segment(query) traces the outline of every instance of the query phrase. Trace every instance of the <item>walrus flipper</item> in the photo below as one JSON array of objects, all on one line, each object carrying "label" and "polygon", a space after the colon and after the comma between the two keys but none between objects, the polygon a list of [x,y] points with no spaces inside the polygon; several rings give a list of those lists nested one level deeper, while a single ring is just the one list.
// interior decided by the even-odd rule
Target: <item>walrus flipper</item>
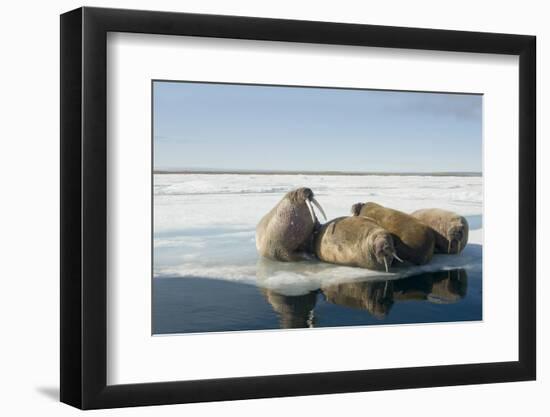
[{"label": "walrus flipper", "polygon": [[350,211],[352,216],[359,216],[362,208],[364,205],[364,203],[357,203],[353,204]]}]

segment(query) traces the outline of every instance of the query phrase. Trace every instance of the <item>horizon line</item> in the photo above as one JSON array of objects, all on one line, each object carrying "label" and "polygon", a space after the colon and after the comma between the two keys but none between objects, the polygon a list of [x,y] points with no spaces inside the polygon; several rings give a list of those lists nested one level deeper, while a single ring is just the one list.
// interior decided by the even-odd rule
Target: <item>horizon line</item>
[{"label": "horizon line", "polygon": [[153,174],[244,174],[267,175],[353,175],[357,176],[366,175],[383,175],[433,176],[482,176],[482,172],[478,171],[387,171],[350,171],[328,170],[268,170],[246,169],[210,169],[206,168],[186,169],[182,168],[180,169],[153,169]]}]

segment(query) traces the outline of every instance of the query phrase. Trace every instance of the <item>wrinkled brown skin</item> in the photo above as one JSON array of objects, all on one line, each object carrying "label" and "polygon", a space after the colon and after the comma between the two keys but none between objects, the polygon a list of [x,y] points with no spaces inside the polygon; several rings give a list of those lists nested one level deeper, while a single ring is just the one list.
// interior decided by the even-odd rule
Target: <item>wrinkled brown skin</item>
[{"label": "wrinkled brown skin", "polygon": [[342,265],[352,266],[376,270],[385,271],[384,258],[386,258],[389,267],[391,265],[395,251],[392,237],[388,232],[373,222],[362,217],[355,217],[351,216],[334,219],[323,225],[315,237],[314,244],[315,253],[321,261]]},{"label": "wrinkled brown skin", "polygon": [[397,255],[404,260],[416,265],[422,265],[427,263],[432,259],[435,245],[435,237],[433,231],[427,226],[423,224],[415,218],[403,212],[382,206],[375,203],[369,202],[367,203],[358,203],[352,206],[352,214],[355,216],[363,216],[375,222],[380,226],[390,232],[393,238]]},{"label": "wrinkled brown skin", "polygon": [[313,196],[313,192],[308,188],[300,188],[287,193],[279,203],[268,213],[262,218],[256,228],[256,245],[258,253],[264,257],[274,260],[289,262],[310,259],[311,247],[314,229],[320,224],[313,222],[310,212],[305,202],[309,196]]},{"label": "wrinkled brown skin", "polygon": [[[468,242],[469,226],[467,220],[463,217],[453,212],[440,209],[433,208],[431,209],[423,209],[415,211],[410,215],[429,227],[434,231],[436,241],[435,250],[436,253],[445,253],[458,254],[464,249]],[[451,244],[449,252],[449,241]]]}]

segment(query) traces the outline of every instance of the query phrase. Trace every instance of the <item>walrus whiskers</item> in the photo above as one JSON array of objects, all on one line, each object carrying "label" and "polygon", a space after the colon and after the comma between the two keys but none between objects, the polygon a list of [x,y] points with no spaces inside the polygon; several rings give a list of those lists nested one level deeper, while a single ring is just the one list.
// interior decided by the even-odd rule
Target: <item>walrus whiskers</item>
[{"label": "walrus whiskers", "polygon": [[313,196],[310,201],[318,208],[322,215],[325,221],[327,221],[327,217],[323,209],[316,199]]}]

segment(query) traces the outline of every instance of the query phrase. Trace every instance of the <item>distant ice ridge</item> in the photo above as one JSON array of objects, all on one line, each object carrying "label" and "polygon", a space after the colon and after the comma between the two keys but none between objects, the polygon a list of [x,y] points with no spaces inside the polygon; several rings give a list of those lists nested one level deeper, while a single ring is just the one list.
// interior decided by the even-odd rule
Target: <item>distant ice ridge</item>
[{"label": "distant ice ridge", "polygon": [[[154,182],[154,275],[160,277],[198,277],[228,280],[260,285],[290,295],[300,294],[320,287],[321,283],[355,280],[398,278],[422,272],[456,268],[481,270],[482,252],[482,177],[472,177],[301,175],[207,174],[155,174]],[[430,264],[423,267],[395,268],[388,274],[357,268],[337,266],[318,262],[282,263],[258,259],[255,247],[255,227],[259,220],[290,190],[302,186],[311,187],[330,218],[348,215],[351,205],[356,202],[374,201],[407,212],[421,208],[438,207],[454,211],[468,217],[472,231],[469,245],[460,256],[436,255]]]},{"label": "distant ice ridge", "polygon": [[438,207],[455,211],[465,215],[482,214],[482,177],[378,176],[286,175],[218,174],[155,174],[154,182],[155,233],[193,228],[210,227],[254,227],[263,215],[269,211],[282,197],[287,191],[304,186],[311,187],[330,218],[348,215],[351,205],[357,202],[374,201],[409,213],[419,208]]},{"label": "distant ice ridge", "polygon": [[404,190],[410,192],[413,188],[427,197],[445,189],[451,194],[456,194],[464,191],[478,193],[470,196],[481,201],[481,177],[422,176],[376,175],[291,175],[225,174],[155,174],[154,179],[154,189],[155,195],[223,194],[274,193],[284,193],[299,186],[308,186],[318,193],[351,192],[361,191],[378,192],[391,195]]}]

